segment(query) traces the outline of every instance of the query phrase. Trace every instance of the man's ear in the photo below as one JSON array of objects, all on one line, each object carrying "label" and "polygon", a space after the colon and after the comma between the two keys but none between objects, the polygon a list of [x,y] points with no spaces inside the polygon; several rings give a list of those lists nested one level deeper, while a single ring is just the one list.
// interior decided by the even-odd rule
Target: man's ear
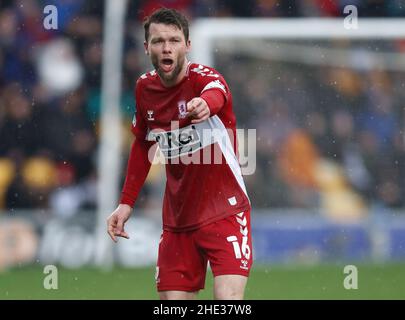
[{"label": "man's ear", "polygon": [[144,42],[144,47],[146,56],[147,55],[149,55],[148,48],[148,44],[145,40]]},{"label": "man's ear", "polygon": [[186,43],[186,53],[188,53],[191,49],[191,40],[188,40]]}]

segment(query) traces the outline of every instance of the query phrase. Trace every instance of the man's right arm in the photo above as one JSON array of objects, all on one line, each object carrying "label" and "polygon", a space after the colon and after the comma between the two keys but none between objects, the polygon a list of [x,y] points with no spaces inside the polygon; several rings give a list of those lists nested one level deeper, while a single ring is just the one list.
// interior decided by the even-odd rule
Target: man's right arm
[{"label": "man's right arm", "polygon": [[135,137],[131,149],[128,161],[126,179],[122,191],[119,205],[109,217],[107,221],[107,231],[114,242],[117,242],[116,236],[123,237],[129,239],[129,237],[124,228],[126,222],[129,218],[132,212],[133,207],[150,169],[151,163],[148,158],[149,150],[153,143]]},{"label": "man's right arm", "polygon": [[129,219],[136,200],[150,170],[151,163],[148,156],[150,147],[154,144],[154,142],[146,141],[147,126],[143,117],[140,102],[140,86],[139,88],[140,81],[138,80],[136,85],[135,96],[137,109],[133,121],[131,130],[134,135],[134,139],[129,156],[127,167],[126,178],[123,186],[119,204],[115,211],[111,214],[107,221],[108,233],[113,240],[116,241],[116,236],[130,238],[124,229],[125,222]]},{"label": "man's right arm", "polygon": [[145,181],[151,166],[151,163],[148,158],[149,150],[154,143],[144,140],[138,139],[135,137],[132,145],[128,161],[127,168],[126,178],[123,186],[120,200],[120,204],[126,204],[133,208],[134,204]]}]

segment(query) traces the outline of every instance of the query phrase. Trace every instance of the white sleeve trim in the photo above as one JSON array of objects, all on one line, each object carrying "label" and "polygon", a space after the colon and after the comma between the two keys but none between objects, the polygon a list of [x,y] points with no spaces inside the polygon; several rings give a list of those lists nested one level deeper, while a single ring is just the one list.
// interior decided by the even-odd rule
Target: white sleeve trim
[{"label": "white sleeve trim", "polygon": [[201,92],[202,93],[207,90],[209,89],[216,88],[221,89],[226,95],[226,87],[219,81],[221,80],[215,80],[213,81],[212,81],[205,86]]}]

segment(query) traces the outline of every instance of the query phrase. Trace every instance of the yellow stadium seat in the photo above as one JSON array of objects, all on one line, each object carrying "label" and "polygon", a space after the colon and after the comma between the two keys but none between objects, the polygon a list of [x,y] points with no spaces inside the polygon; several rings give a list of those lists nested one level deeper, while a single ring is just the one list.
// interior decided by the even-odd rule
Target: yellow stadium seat
[{"label": "yellow stadium seat", "polygon": [[28,186],[32,188],[52,188],[56,183],[56,169],[55,165],[53,161],[44,157],[34,157],[27,160],[24,164],[22,170],[22,175],[24,183]]},{"label": "yellow stadium seat", "polygon": [[15,174],[15,166],[13,162],[9,159],[7,158],[0,158],[0,208],[4,208],[5,199],[5,195],[9,186],[12,182],[14,180]]}]

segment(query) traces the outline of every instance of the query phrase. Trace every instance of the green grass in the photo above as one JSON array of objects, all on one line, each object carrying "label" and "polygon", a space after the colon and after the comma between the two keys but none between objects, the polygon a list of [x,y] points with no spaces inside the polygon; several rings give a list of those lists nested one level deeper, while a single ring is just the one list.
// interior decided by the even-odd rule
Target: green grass
[{"label": "green grass", "polygon": [[[255,266],[251,274],[246,291],[245,299],[405,299],[405,264],[369,265],[357,265],[358,271],[358,290],[346,290],[343,286],[344,275],[342,265],[298,266]],[[112,272],[104,272],[97,269],[89,268],[70,270],[62,268],[58,268],[58,290],[45,290],[43,286],[44,275],[42,267],[22,267],[0,272],[0,299],[158,299],[154,283],[154,268],[130,269],[117,268]],[[213,279],[210,273],[206,281],[206,288],[199,295],[199,299],[211,299]]]}]

